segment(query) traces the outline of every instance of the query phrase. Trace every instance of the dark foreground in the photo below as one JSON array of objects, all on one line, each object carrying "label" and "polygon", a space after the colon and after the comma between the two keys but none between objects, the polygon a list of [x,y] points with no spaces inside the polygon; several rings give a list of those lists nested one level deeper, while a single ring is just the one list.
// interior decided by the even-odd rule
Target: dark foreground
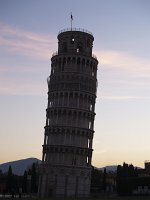
[{"label": "dark foreground", "polygon": [[0,200],[16,200],[14,199],[19,200],[19,199],[22,200],[150,200],[150,196],[125,196],[109,195],[96,195],[92,197],[88,198],[56,198],[58,199],[54,198],[40,199],[35,196],[22,196],[20,199],[19,196],[17,196],[14,198],[13,199],[11,195],[6,195],[4,198],[1,194],[0,196]]},{"label": "dark foreground", "polygon": [[[127,197],[101,197],[93,198],[81,199],[77,199],[71,198],[73,199],[68,199],[60,198],[60,200],[150,200],[150,196],[146,196],[134,197],[136,196],[132,197],[131,196]],[[23,200],[34,200],[32,199],[39,200],[56,200],[55,198],[45,199],[31,198],[20,198]],[[13,198],[6,198],[0,197],[1,200],[8,200]]]}]

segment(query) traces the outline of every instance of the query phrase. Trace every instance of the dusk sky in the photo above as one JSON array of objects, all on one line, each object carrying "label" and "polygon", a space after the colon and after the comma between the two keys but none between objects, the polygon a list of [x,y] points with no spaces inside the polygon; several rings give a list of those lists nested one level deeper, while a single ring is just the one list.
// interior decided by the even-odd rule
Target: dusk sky
[{"label": "dusk sky", "polygon": [[57,41],[57,36],[59,31],[66,28],[70,28],[70,14],[72,11],[73,19],[73,27],[86,29],[92,32],[94,37],[93,53],[97,56],[99,62],[98,71],[98,87],[96,105],[95,132],[93,146],[93,156],[92,163],[94,166],[101,167],[108,165],[114,165],[123,164],[124,161],[130,164],[143,167],[144,161],[150,159],[150,0],[46,0],[0,0],[0,163],[31,157],[42,158],[42,146],[44,139],[44,128],[46,119],[47,95],[47,84],[46,80],[50,73],[51,64],[50,60],[53,52],[57,51],[58,46]]}]

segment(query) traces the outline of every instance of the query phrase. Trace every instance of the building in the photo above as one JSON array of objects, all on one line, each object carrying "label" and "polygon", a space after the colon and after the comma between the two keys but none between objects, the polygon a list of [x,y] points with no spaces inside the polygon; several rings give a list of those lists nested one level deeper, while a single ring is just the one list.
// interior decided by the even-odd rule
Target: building
[{"label": "building", "polygon": [[92,34],[85,30],[71,28],[66,30],[61,31],[58,35],[58,52],[52,55],[51,62],[51,73],[48,79],[48,103],[46,111],[46,122],[44,139],[42,165],[40,169],[39,188],[39,197],[48,197],[52,196],[57,197],[85,197],[89,196],[90,191],[91,173],[92,143],[94,131],[95,105],[97,85],[97,73],[98,59],[92,54],[92,50],[94,38]]},{"label": "building", "polygon": [[149,161],[145,161],[145,168],[143,169],[139,168],[141,169],[138,169],[138,179],[134,182],[136,182],[136,186],[134,187],[133,194],[140,195],[150,195],[150,163]]},{"label": "building", "polygon": [[110,172],[106,174],[106,192],[108,192],[112,193],[116,192],[117,185],[116,180],[116,173],[114,172]]}]

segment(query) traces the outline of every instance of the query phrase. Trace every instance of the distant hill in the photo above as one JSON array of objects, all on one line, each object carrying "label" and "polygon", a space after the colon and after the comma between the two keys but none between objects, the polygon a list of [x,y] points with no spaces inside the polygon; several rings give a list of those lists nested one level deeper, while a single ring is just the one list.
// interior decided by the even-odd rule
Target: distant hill
[{"label": "distant hill", "polygon": [[104,171],[105,168],[106,168],[106,172],[116,172],[117,170],[117,165],[111,165],[113,166],[108,166],[100,168],[98,168],[99,170]]},{"label": "distant hill", "polygon": [[40,164],[41,162],[42,161],[36,158],[26,158],[28,159],[23,159],[15,161],[5,163],[1,164],[0,165],[0,171],[1,169],[3,173],[7,172],[9,168],[10,165],[12,168],[12,172],[17,175],[23,175],[25,170],[29,167],[35,162],[38,162]]}]

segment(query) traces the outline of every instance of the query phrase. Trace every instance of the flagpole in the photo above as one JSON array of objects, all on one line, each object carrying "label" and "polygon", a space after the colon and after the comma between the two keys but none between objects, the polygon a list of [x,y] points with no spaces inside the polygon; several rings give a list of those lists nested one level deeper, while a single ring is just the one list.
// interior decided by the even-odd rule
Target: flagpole
[{"label": "flagpole", "polygon": [[71,32],[72,30],[72,23],[73,19],[72,12],[71,13]]}]

